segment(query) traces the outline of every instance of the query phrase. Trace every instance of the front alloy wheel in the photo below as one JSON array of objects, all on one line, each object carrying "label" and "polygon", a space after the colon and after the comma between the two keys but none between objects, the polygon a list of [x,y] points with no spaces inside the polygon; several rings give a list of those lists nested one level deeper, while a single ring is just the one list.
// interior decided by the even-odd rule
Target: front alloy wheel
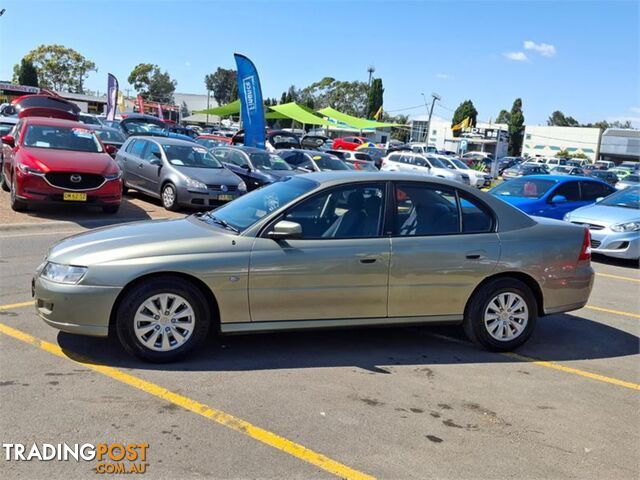
[{"label": "front alloy wheel", "polygon": [[163,352],[168,352],[178,348],[187,342],[193,333],[195,322],[195,312],[190,303],[181,296],[165,293],[153,295],[142,302],[134,317],[134,330],[138,340],[151,350]]},{"label": "front alloy wheel", "polygon": [[177,199],[177,193],[175,187],[169,183],[164,186],[162,190],[161,197],[164,208],[168,210],[173,211],[177,210],[178,206]]}]

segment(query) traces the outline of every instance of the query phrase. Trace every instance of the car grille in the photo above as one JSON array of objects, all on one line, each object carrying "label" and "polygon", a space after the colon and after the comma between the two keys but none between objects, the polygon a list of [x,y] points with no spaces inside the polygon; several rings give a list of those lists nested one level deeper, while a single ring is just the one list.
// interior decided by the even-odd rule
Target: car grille
[{"label": "car grille", "polygon": [[591,246],[592,248],[596,248],[600,247],[601,243],[601,241],[592,239],[591,242]]},{"label": "car grille", "polygon": [[[209,189],[219,191],[223,191],[223,185],[215,184],[211,184],[207,185],[208,190]],[[231,192],[233,192],[237,190],[237,185],[226,185],[226,191]]]},{"label": "car grille", "polygon": [[45,175],[45,177],[48,183],[55,187],[68,190],[88,190],[100,187],[104,182],[103,176],[95,174],[90,174],[74,172],[50,172]]},{"label": "car grille", "polygon": [[601,225],[592,224],[588,223],[578,222],[571,222],[577,225],[585,226],[590,230],[595,230],[593,231],[599,230],[603,230],[605,227]]}]

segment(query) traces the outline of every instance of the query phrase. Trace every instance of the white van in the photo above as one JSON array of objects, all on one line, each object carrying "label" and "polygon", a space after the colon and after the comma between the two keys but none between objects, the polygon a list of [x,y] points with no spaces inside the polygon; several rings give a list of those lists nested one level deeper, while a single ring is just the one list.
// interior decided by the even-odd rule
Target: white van
[{"label": "white van", "polygon": [[460,171],[449,169],[438,159],[432,156],[427,156],[407,151],[400,151],[388,154],[383,160],[381,168],[382,171],[392,171],[413,172],[425,175],[438,177],[470,185],[470,179],[469,175]]}]

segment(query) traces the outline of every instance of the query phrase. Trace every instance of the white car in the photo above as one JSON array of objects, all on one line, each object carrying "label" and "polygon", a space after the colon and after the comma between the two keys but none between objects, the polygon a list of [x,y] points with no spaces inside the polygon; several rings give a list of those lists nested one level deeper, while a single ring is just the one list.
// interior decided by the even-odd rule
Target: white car
[{"label": "white car", "polygon": [[437,148],[433,145],[427,145],[426,143],[416,142],[411,142],[409,145],[411,149],[414,153],[423,154],[437,154],[438,152]]},{"label": "white car", "polygon": [[451,158],[441,155],[436,156],[444,165],[453,170],[456,170],[469,176],[470,182],[470,186],[474,186],[477,188],[482,188],[486,186],[490,186],[492,178],[489,174],[469,168],[464,162],[456,158]]},{"label": "white car", "polygon": [[437,158],[433,156],[427,156],[407,151],[400,151],[388,154],[383,160],[381,168],[382,171],[390,171],[413,172],[430,176],[438,177],[470,185],[470,179],[469,175],[449,168],[445,165]]}]

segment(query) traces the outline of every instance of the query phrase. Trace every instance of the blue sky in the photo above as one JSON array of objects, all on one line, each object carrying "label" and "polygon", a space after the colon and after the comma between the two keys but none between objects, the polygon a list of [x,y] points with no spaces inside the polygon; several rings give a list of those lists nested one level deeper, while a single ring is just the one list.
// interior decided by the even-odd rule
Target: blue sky
[{"label": "blue sky", "polygon": [[426,113],[424,107],[400,110],[422,104],[421,93],[437,92],[443,97],[434,114],[447,119],[462,100],[472,99],[482,120],[494,119],[502,107],[510,110],[514,97],[522,97],[527,124],[543,124],[552,111],[558,109],[582,122],[601,120],[632,119],[640,128],[640,1],[626,1],[411,1],[381,0],[375,1],[196,1],[148,0],[110,1],[0,0],[0,8],[8,9],[0,21],[0,79],[10,79],[13,65],[32,48],[44,43],[58,43],[71,47],[96,62],[98,69],[85,84],[90,89],[106,90],[106,73],[115,73],[124,89],[129,72],[139,62],[157,63],[178,81],[178,92],[205,93],[203,78],[219,66],[234,67],[232,54],[239,51],[250,57],[259,68],[264,96],[277,97],[290,85],[305,86],[327,75],[344,80],[367,80],[367,67],[372,64],[384,82],[384,109],[414,116]]}]

